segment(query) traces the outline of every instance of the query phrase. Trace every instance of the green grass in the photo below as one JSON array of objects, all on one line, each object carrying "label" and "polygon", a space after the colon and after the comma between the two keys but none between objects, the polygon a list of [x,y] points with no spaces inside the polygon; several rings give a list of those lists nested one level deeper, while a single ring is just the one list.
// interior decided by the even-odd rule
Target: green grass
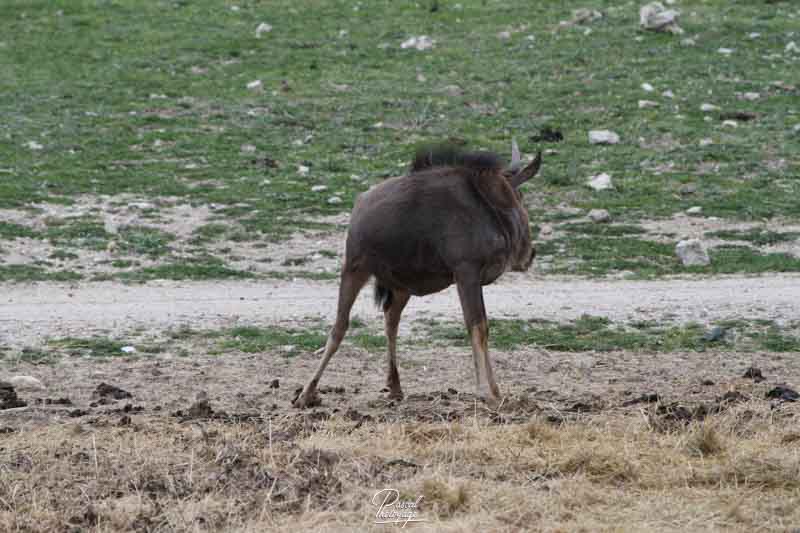
[{"label": "green grass", "polygon": [[138,270],[116,273],[112,278],[128,281],[136,281],[140,282],[158,279],[181,280],[226,279],[243,279],[252,278],[253,274],[249,272],[233,269],[226,266],[219,259],[203,257],[193,261],[187,261],[175,262],[157,266],[143,268]]},{"label": "green grass", "polygon": [[120,250],[124,253],[149,256],[153,258],[165,255],[170,251],[169,243],[175,239],[174,235],[165,232],[154,228],[143,226],[122,226],[118,232],[121,243]]},{"label": "green grass", "polygon": [[[750,320],[722,321],[714,325],[725,328],[726,334],[722,339],[712,340],[705,338],[707,329],[699,324],[693,323],[677,325],[648,322],[614,323],[603,317],[585,315],[571,322],[559,323],[542,320],[496,319],[489,321],[490,346],[503,350],[515,349],[527,346],[554,351],[569,352],[597,351],[602,352],[623,350],[668,353],[678,351],[703,351],[714,348],[734,349],[745,351],[792,352],[800,349],[800,335],[796,327],[782,328],[771,322],[762,322]],[[423,326],[423,335],[439,343],[469,346],[464,326],[450,322],[420,321]]]},{"label": "green grass", "polygon": [[[356,195],[386,176],[401,173],[418,143],[452,137],[508,155],[511,136],[516,136],[524,153],[551,147],[558,153],[546,156],[541,176],[524,189],[537,197],[532,223],[549,220],[556,205],[609,209],[621,225],[571,228],[568,239],[577,254],[595,257],[578,275],[630,269],[652,276],[675,271],[661,247],[625,238],[593,245],[580,235],[632,237],[637,219],[665,216],[698,204],[706,215],[746,221],[774,217],[800,218],[800,136],[790,130],[798,115],[787,115],[798,99],[798,56],[783,52],[796,25],[796,4],[721,0],[685,0],[680,5],[686,35],[700,34],[696,46],[680,46],[681,37],[638,30],[638,7],[600,0],[531,3],[520,0],[466,0],[443,3],[432,13],[429,4],[378,0],[358,5],[340,0],[239,2],[237,12],[228,3],[200,0],[190,2],[7,0],[0,9],[0,167],[0,208],[25,208],[36,202],[71,203],[79,195],[131,193],[144,198],[174,197],[195,204],[219,204],[218,214],[242,227],[236,238],[277,240],[309,225],[309,218],[349,210]],[[89,217],[46,229],[43,236],[59,246],[102,249],[111,239],[98,221]],[[729,130],[698,109],[706,101],[729,111],[755,111],[759,118]],[[126,241],[132,252],[163,258],[169,246],[169,237],[137,234]],[[162,276],[240,276],[223,267],[197,269],[169,266],[162,272],[139,272],[139,280]],[[599,9],[605,16],[588,27],[556,28],[577,8]],[[612,174],[616,189],[596,194],[585,187],[586,177],[601,172]],[[607,147],[589,145],[589,129],[614,129],[623,142]],[[425,52],[399,49],[403,39],[428,34],[437,44]],[[565,140],[557,143],[530,140],[544,128],[561,131]],[[0,239],[26,235],[22,226],[1,224]],[[222,235],[217,227],[197,231],[196,239],[207,243]],[[786,269],[786,260],[757,260],[756,269]],[[274,29],[257,39],[254,28],[264,20]],[[760,92],[762,98],[748,103],[736,95],[748,91]],[[658,100],[658,108],[639,110],[638,99]],[[679,194],[681,185],[695,183],[695,193]],[[262,80],[262,91],[246,89],[252,80]],[[643,93],[642,82],[654,84],[656,93]],[[719,47],[736,48],[730,57],[717,53]],[[344,201],[337,205],[326,202],[334,193]],[[673,101],[660,95],[667,88],[675,93]],[[323,193],[310,192],[319,183],[329,188]],[[498,39],[498,32],[509,30],[511,39]],[[43,149],[28,148],[33,140]]]},{"label": "green grass", "polygon": [[[224,331],[220,333],[222,337],[221,350],[236,350],[248,353],[257,353],[269,351],[278,348],[286,348],[286,352],[293,353],[300,351],[315,351],[326,343],[326,335],[315,331],[300,329],[285,328],[274,326],[265,327],[243,326]],[[290,351],[289,346],[293,347]]]},{"label": "green grass", "polygon": [[129,356],[120,349],[128,344],[124,342],[104,337],[95,336],[88,338],[69,337],[50,341],[50,346],[62,349],[71,355],[75,355],[97,357],[114,357]]},{"label": "green grass", "polygon": [[63,270],[47,270],[38,266],[22,265],[0,265],[0,282],[22,282],[45,281],[72,281],[81,279],[82,277],[79,273]]},{"label": "green grass", "polygon": [[38,232],[25,226],[19,224],[2,221],[0,221],[0,239],[14,239],[19,237],[28,238],[35,238],[39,236]]},{"label": "green grass", "polygon": [[781,243],[794,241],[800,239],[800,233],[794,232],[778,232],[767,230],[760,228],[753,228],[745,231],[739,230],[727,230],[705,233],[706,237],[728,240],[748,241],[757,246],[767,246]]}]

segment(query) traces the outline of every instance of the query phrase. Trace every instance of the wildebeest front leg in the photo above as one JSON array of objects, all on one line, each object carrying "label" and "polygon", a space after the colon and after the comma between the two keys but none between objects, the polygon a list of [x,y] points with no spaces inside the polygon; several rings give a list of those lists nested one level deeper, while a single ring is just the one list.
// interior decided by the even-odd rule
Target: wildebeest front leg
[{"label": "wildebeest front leg", "polygon": [[401,290],[392,290],[391,305],[384,311],[385,323],[385,331],[387,338],[388,349],[387,356],[387,380],[386,385],[389,390],[389,397],[393,399],[402,399],[403,395],[400,383],[396,360],[396,343],[399,324],[402,312],[410,298],[410,292]]},{"label": "wildebeest front leg", "polygon": [[328,337],[322,358],[315,374],[306,385],[301,393],[293,402],[295,407],[303,408],[313,405],[316,400],[316,387],[329,361],[340,345],[348,328],[350,311],[360,291],[369,278],[369,274],[356,271],[349,271],[345,265],[340,282],[336,321]]},{"label": "wildebeest front leg", "polygon": [[484,396],[490,405],[495,406],[500,403],[500,396],[499,389],[495,381],[488,351],[488,326],[483,298],[479,272],[469,271],[456,274],[456,282],[464,317],[465,324],[471,339],[477,386],[477,393]]}]

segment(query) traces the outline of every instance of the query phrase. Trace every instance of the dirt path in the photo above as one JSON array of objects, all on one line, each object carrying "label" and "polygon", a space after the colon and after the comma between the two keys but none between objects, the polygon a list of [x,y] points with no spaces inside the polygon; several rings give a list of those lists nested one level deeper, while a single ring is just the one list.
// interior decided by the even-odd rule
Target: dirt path
[{"label": "dirt path", "polygon": [[[138,328],[163,329],[189,323],[194,328],[217,327],[234,323],[255,324],[298,321],[310,318],[332,319],[335,310],[337,286],[334,282],[295,281],[209,282],[164,282],[141,285],[128,285],[107,282],[74,285],[45,283],[3,286],[0,301],[0,343],[14,346],[33,344],[50,337],[122,332]],[[613,320],[658,319],[671,318],[680,322],[693,321],[708,322],[716,319],[737,317],[791,320],[800,316],[800,276],[738,277],[691,280],[639,281],[543,280],[521,275],[507,275],[502,282],[485,289],[485,300],[491,316],[535,317],[554,320],[569,320],[584,314],[605,316]],[[406,312],[406,319],[440,316],[458,320],[460,313],[456,291],[452,288],[442,293],[413,301]],[[363,290],[353,312],[366,320],[377,320],[379,315],[372,306],[370,290]]]}]

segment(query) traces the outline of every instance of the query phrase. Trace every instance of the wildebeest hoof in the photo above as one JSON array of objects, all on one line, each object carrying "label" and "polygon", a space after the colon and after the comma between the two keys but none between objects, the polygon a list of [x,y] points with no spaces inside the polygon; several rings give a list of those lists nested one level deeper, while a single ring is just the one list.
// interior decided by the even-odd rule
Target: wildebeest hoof
[{"label": "wildebeest hoof", "polygon": [[314,390],[310,393],[303,391],[294,398],[292,402],[292,405],[297,408],[302,409],[317,406],[321,404],[321,400]]}]

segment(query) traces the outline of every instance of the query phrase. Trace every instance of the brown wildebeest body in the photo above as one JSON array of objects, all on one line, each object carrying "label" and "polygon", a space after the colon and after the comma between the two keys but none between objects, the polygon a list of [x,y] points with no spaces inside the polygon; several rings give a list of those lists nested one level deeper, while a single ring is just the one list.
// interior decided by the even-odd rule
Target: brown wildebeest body
[{"label": "brown wildebeest body", "polygon": [[419,152],[409,175],[387,179],[358,197],[351,216],[342,271],[336,322],[328,338],[319,368],[294,403],[301,408],[316,402],[316,387],[328,362],[339,346],[348,327],[350,310],[359,292],[371,277],[376,277],[376,298],[383,306],[388,344],[387,385],[393,398],[403,397],[396,362],[396,336],[401,314],[410,297],[436,293],[456,282],[466,326],[471,338],[478,390],[490,403],[499,404],[499,390],[495,382],[487,350],[488,329],[481,287],[491,283],[507,270],[527,270],[534,257],[527,212],[522,205],[518,187],[537,172],[541,161],[540,155],[525,170],[505,169],[496,155],[484,152],[462,153],[448,147],[441,147],[437,151]]}]

